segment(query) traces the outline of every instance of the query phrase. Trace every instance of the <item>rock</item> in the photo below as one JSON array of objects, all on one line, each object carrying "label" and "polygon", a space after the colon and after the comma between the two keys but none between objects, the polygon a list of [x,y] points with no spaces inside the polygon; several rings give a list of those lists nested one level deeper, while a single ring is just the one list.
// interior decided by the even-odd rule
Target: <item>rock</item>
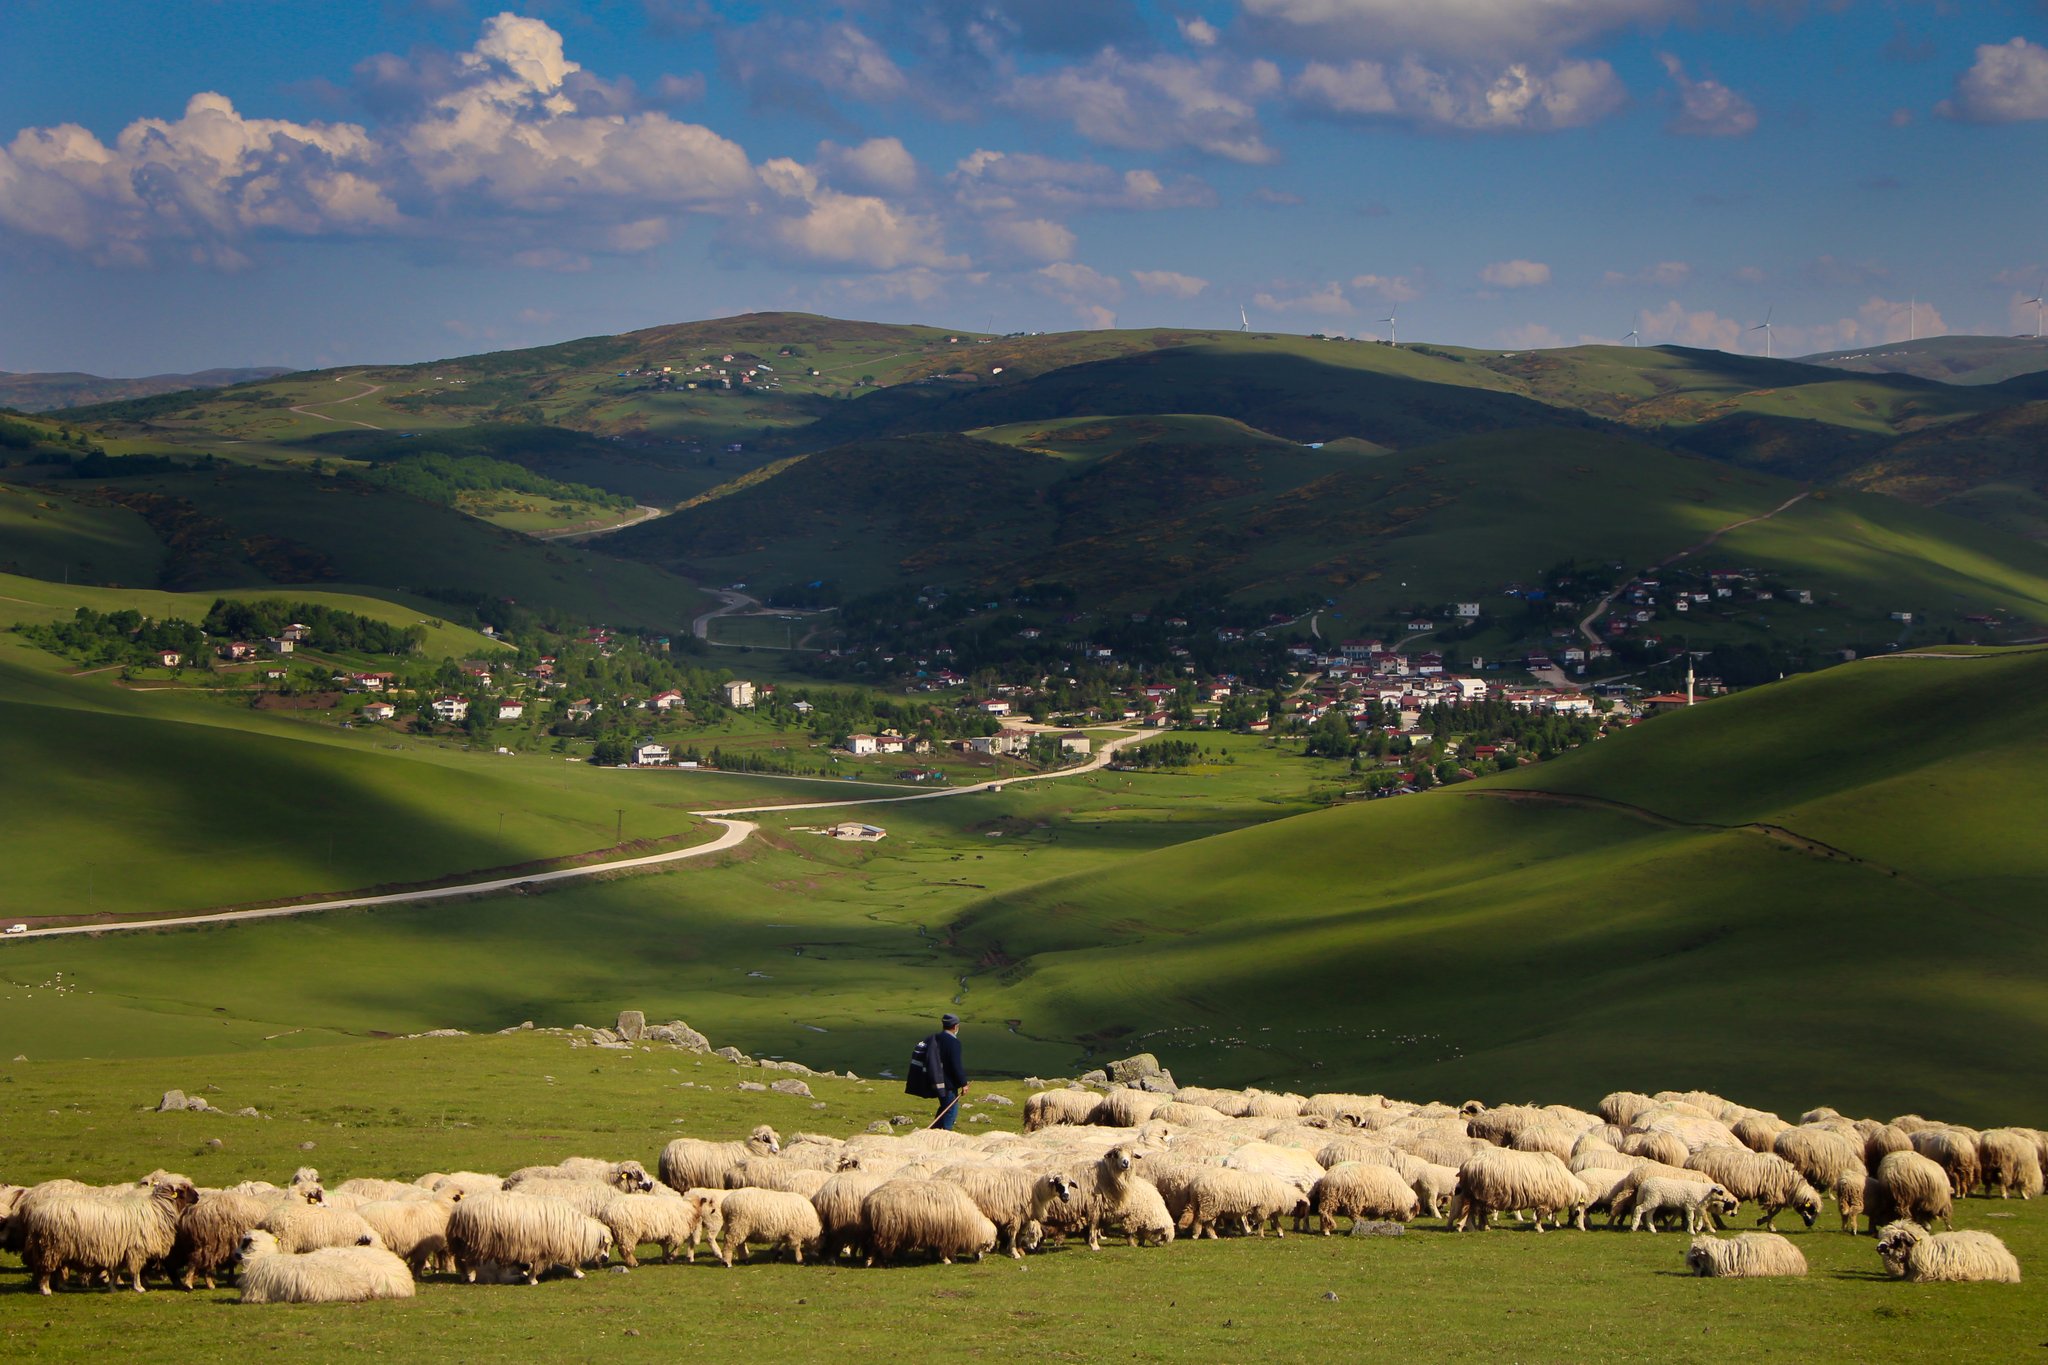
[{"label": "rock", "polygon": [[313,1141],[309,1140],[303,1142],[298,1145],[298,1149],[302,1151],[310,1151],[315,1150],[317,1144]]},{"label": "rock", "polygon": [[259,1119],[264,1117],[255,1107],[249,1106],[234,1111],[234,1116]]},{"label": "rock", "polygon": [[221,1088],[216,1084],[209,1083],[205,1088],[208,1093],[221,1093]]},{"label": "rock", "polygon": [[652,1026],[645,1031],[648,1037],[695,1053],[708,1053],[711,1049],[707,1038],[681,1020],[675,1020],[663,1025]]},{"label": "rock", "polygon": [[1404,1225],[1388,1221],[1354,1221],[1348,1235],[1355,1237],[1396,1237],[1405,1235],[1406,1230]]},{"label": "rock", "polygon": [[609,1029],[601,1028],[593,1028],[590,1032],[591,1041],[601,1044],[615,1043],[620,1041],[619,1035]]},{"label": "rock", "polygon": [[891,1132],[892,1126],[890,1122],[885,1120],[876,1120],[868,1125],[865,1131],[872,1134],[886,1134]]},{"label": "rock", "polygon": [[759,1063],[763,1068],[794,1073],[806,1076],[815,1076],[820,1074],[801,1063],[778,1059],[764,1059]]},{"label": "rock", "polygon": [[723,1058],[738,1065],[752,1065],[752,1061],[737,1049],[730,1046],[717,1048],[713,1055]]},{"label": "rock", "polygon": [[985,1113],[978,1112],[969,1116],[968,1122],[973,1123],[988,1123],[992,1121],[991,1116]]},{"label": "rock", "polygon": [[1163,1072],[1158,1075],[1140,1077],[1136,1083],[1137,1088],[1147,1092],[1171,1095],[1179,1089],[1170,1072]]},{"label": "rock", "polygon": [[762,1083],[744,1080],[737,1083],[737,1088],[743,1091],[765,1092],[770,1088]]},{"label": "rock", "polygon": [[891,1127],[905,1127],[914,1126],[917,1121],[909,1116],[899,1114],[891,1117],[888,1121]]},{"label": "rock", "polygon": [[806,1098],[813,1098],[811,1090],[804,1081],[792,1078],[786,1078],[773,1081],[768,1088],[776,1092]]},{"label": "rock", "polygon": [[1014,1106],[1014,1101],[1007,1097],[999,1094],[987,1094],[980,1097],[979,1103],[1006,1107]]},{"label": "rock", "polygon": [[1110,1080],[1118,1084],[1134,1084],[1145,1077],[1162,1075],[1164,1070],[1153,1053],[1145,1052],[1123,1059],[1109,1062],[1106,1068]]},{"label": "rock", "polygon": [[216,1150],[224,1148],[225,1144],[223,1140],[217,1137],[207,1139],[204,1145],[207,1148]]},{"label": "rock", "polygon": [[185,1111],[187,1104],[186,1097],[182,1091],[177,1089],[172,1089],[164,1092],[156,1111],[157,1112]]},{"label": "rock", "polygon": [[1092,1086],[1103,1087],[1109,1084],[1109,1077],[1105,1071],[1099,1069],[1089,1071],[1076,1079],[1081,1086]]},{"label": "rock", "polygon": [[619,1012],[615,1025],[615,1030],[618,1036],[628,1042],[639,1042],[643,1036],[646,1028],[645,1014],[639,1010],[628,1009]]}]

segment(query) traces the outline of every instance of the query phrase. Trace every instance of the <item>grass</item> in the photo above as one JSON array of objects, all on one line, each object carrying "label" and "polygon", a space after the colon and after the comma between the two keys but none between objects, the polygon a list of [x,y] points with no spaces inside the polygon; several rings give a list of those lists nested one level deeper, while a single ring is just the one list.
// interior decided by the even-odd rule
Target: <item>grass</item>
[{"label": "grass", "polygon": [[138,514],[123,508],[88,505],[47,487],[0,484],[0,570],[59,581],[105,584],[154,585],[165,553],[163,545]]}]

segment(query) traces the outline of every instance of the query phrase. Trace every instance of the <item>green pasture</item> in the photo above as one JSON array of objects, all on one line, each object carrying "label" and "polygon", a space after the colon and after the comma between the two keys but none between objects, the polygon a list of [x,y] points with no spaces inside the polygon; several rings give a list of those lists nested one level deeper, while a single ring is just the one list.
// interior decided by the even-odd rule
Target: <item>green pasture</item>
[{"label": "green pasture", "polygon": [[154,585],[165,552],[161,543],[139,515],[121,507],[91,506],[44,485],[0,483],[0,569],[7,573],[84,584]]}]

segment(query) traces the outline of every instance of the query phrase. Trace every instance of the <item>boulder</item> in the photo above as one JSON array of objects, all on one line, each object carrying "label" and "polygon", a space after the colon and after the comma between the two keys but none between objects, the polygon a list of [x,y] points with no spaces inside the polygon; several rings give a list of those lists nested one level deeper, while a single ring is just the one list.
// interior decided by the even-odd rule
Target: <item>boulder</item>
[{"label": "boulder", "polygon": [[812,1098],[812,1092],[804,1081],[792,1078],[774,1080],[768,1088],[775,1092],[807,1098]]},{"label": "boulder", "polygon": [[762,1083],[744,1080],[737,1083],[737,1088],[743,1091],[767,1091],[769,1087]]},{"label": "boulder", "polygon": [[614,1030],[623,1041],[636,1042],[640,1041],[646,1031],[646,1021],[644,1013],[639,1010],[630,1009],[619,1012]]},{"label": "boulder", "polygon": [[191,1096],[186,1099],[185,1107],[188,1112],[219,1112],[202,1096]]},{"label": "boulder", "polygon": [[1171,1095],[1179,1089],[1170,1072],[1163,1072],[1158,1075],[1140,1077],[1136,1083],[1136,1088],[1147,1092]]},{"label": "boulder", "polygon": [[675,1020],[666,1024],[651,1026],[645,1032],[646,1038],[697,1053],[708,1053],[711,1049],[707,1038],[681,1020]]},{"label": "boulder", "polygon": [[1110,1080],[1118,1084],[1136,1084],[1144,1077],[1155,1077],[1164,1074],[1164,1069],[1154,1054],[1145,1051],[1127,1058],[1109,1062],[1106,1067]]},{"label": "boulder", "polygon": [[186,1096],[178,1088],[165,1091],[155,1112],[163,1112],[184,1111],[187,1106]]},{"label": "boulder", "polygon": [[1082,1086],[1107,1087],[1110,1083],[1108,1075],[1104,1070],[1097,1069],[1085,1073],[1077,1078],[1077,1083]]},{"label": "boulder", "polygon": [[713,1055],[723,1058],[737,1065],[751,1065],[753,1061],[734,1047],[727,1046],[717,1049]]}]

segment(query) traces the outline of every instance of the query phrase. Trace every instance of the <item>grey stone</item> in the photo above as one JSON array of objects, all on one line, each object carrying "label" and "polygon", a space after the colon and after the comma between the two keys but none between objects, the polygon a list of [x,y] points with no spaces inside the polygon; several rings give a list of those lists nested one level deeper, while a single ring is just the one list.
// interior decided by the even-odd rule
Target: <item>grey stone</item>
[{"label": "grey stone", "polygon": [[156,1112],[184,1111],[187,1106],[186,1097],[182,1091],[177,1089],[172,1089],[164,1092]]},{"label": "grey stone", "polygon": [[205,1147],[216,1150],[224,1148],[225,1144],[223,1140],[217,1137],[213,1137],[208,1139],[205,1143]]},{"label": "grey stone", "polygon": [[714,1054],[738,1065],[753,1065],[752,1060],[735,1048],[730,1046],[718,1048]]},{"label": "grey stone", "polygon": [[1137,1083],[1141,1078],[1162,1075],[1164,1070],[1155,1055],[1145,1051],[1124,1059],[1108,1062],[1106,1069],[1110,1078],[1114,1083],[1125,1084]]},{"label": "grey stone", "polygon": [[314,1141],[308,1140],[299,1144],[299,1150],[304,1151],[314,1151],[317,1145]]},{"label": "grey stone", "polygon": [[679,1019],[666,1024],[651,1026],[646,1030],[645,1036],[655,1041],[661,1042],[696,1053],[710,1052],[710,1045],[706,1037]]},{"label": "grey stone", "polygon": [[1170,1072],[1162,1072],[1158,1075],[1140,1077],[1135,1084],[1137,1088],[1147,1092],[1171,1095],[1179,1089]]},{"label": "grey stone", "polygon": [[186,1108],[188,1112],[219,1112],[203,1096],[190,1096],[186,1102]]},{"label": "grey stone", "polygon": [[755,1091],[766,1092],[769,1087],[765,1084],[752,1081],[741,1081],[737,1083],[737,1088],[744,1091]]},{"label": "grey stone", "polygon": [[988,1123],[992,1121],[991,1116],[985,1113],[981,1113],[977,1112],[969,1116],[968,1122],[973,1123]]},{"label": "grey stone", "polygon": [[984,1104],[1009,1107],[1014,1105],[1014,1101],[1007,1097],[999,1094],[987,1094],[980,1097],[980,1103]]},{"label": "grey stone", "polygon": [[619,1035],[607,1028],[592,1028],[591,1033],[591,1040],[600,1044],[620,1042]]},{"label": "grey stone", "polygon": [[876,1120],[869,1124],[865,1131],[872,1134],[885,1134],[890,1132],[892,1128],[891,1122],[884,1120]]},{"label": "grey stone", "polygon": [[769,1089],[781,1093],[806,1098],[813,1098],[811,1090],[804,1081],[792,1078],[777,1079],[770,1084]]},{"label": "grey stone", "polygon": [[1104,1070],[1097,1069],[1085,1073],[1077,1078],[1078,1084],[1086,1086],[1106,1087],[1110,1082],[1107,1074]]},{"label": "grey stone", "polygon": [[1396,1237],[1405,1235],[1406,1229],[1404,1225],[1388,1221],[1355,1221],[1348,1235],[1355,1237]]},{"label": "grey stone", "polygon": [[915,1125],[917,1121],[909,1116],[899,1114],[891,1117],[888,1122],[893,1127],[907,1127]]},{"label": "grey stone", "polygon": [[239,1109],[233,1113],[237,1117],[254,1118],[260,1118],[264,1117],[261,1112],[252,1106]]},{"label": "grey stone", "polygon": [[645,1014],[639,1010],[629,1009],[619,1012],[615,1025],[615,1030],[619,1037],[629,1042],[637,1042],[641,1040],[646,1028]]}]

